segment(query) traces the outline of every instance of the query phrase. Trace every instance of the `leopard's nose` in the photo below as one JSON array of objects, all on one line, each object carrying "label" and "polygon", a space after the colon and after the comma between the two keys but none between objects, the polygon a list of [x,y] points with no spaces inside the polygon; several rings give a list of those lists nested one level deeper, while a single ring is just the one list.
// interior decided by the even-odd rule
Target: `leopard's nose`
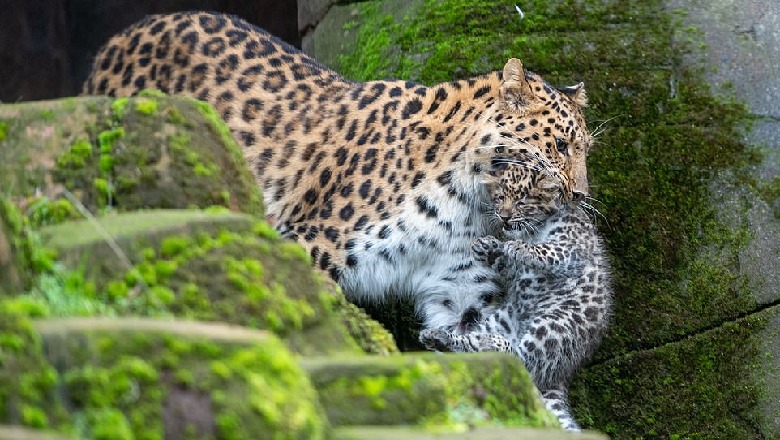
[{"label": "leopard's nose", "polygon": [[511,218],[511,215],[503,214],[499,213],[498,215],[499,217],[502,221],[505,226],[508,226]]},{"label": "leopard's nose", "polygon": [[572,192],[572,198],[574,203],[580,203],[585,200],[587,196],[586,193],[579,191],[576,190]]}]

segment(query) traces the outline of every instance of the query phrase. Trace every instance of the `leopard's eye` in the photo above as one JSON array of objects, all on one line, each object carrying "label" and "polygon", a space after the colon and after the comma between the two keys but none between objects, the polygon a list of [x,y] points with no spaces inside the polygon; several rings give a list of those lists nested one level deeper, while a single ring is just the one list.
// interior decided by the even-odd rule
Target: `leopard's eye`
[{"label": "leopard's eye", "polygon": [[556,137],[555,139],[556,143],[556,147],[559,152],[565,155],[568,155],[568,143],[564,139]]}]

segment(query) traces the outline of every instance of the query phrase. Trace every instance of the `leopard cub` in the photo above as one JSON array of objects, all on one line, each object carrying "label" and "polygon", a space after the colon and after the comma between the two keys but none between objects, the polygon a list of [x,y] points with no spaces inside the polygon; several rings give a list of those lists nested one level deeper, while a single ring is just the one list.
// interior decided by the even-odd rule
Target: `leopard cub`
[{"label": "leopard cub", "polygon": [[430,350],[460,352],[493,351],[513,353],[523,361],[540,391],[547,407],[558,419],[565,429],[578,431],[580,427],[568,411],[567,392],[569,383],[577,369],[592,355],[601,340],[609,321],[612,295],[610,269],[604,245],[595,227],[578,202],[565,199],[556,178],[545,170],[545,165],[533,166],[529,163],[505,165],[489,188],[497,216],[504,222],[504,232],[509,240],[501,241],[491,236],[478,238],[473,245],[476,259],[496,271],[506,288],[506,296],[483,310],[481,319],[470,333],[458,334],[443,328],[428,329],[421,332],[420,339]]}]

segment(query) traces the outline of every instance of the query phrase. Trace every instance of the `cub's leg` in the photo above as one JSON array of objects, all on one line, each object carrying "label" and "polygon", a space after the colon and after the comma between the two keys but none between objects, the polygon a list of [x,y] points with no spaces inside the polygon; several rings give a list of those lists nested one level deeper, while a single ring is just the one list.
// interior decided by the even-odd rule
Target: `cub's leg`
[{"label": "cub's leg", "polygon": [[581,430],[578,424],[571,414],[569,408],[567,399],[567,395],[566,391],[555,389],[542,391],[542,396],[546,407],[551,413],[557,417],[563,429],[571,431],[578,432]]},{"label": "cub's leg", "polygon": [[587,354],[585,341],[580,340],[584,329],[566,310],[551,310],[547,313],[543,313],[531,319],[527,329],[520,335],[517,347],[518,354],[524,362],[540,389],[554,389],[561,388],[560,384],[567,384]]}]

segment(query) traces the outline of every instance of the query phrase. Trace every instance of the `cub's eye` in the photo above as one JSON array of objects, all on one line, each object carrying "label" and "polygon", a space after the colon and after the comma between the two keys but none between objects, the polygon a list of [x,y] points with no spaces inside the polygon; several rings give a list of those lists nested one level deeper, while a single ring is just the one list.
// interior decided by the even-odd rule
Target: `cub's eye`
[{"label": "cub's eye", "polygon": [[568,143],[564,139],[556,137],[555,139],[556,143],[556,147],[559,152],[565,155],[568,155]]}]

